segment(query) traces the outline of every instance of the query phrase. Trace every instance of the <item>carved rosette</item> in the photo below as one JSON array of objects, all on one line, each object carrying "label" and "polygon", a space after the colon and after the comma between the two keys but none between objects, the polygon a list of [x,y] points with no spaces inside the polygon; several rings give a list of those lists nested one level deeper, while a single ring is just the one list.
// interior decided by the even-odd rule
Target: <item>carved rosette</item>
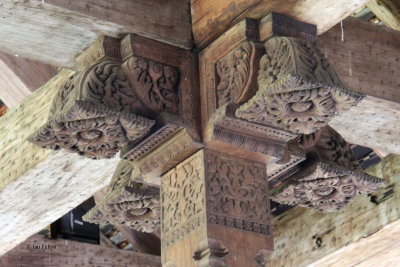
[{"label": "carved rosette", "polygon": [[258,69],[258,58],[259,50],[253,42],[246,42],[241,43],[237,48],[230,52],[223,58],[216,62],[216,70],[218,77],[218,83],[216,88],[218,101],[218,108],[228,103],[242,103],[255,93],[256,87],[256,77],[253,72]]},{"label": "carved rosette", "polygon": [[265,43],[266,50],[260,61],[260,69],[258,75],[258,91],[248,102],[244,104],[235,112],[239,118],[281,128],[292,132],[309,134],[321,128],[338,113],[355,105],[364,98],[362,94],[346,90],[331,66],[314,45],[303,39],[288,37],[275,37]]},{"label": "carved rosette", "polygon": [[103,158],[110,158],[116,154],[118,150],[130,142],[134,142],[148,133],[155,122],[132,112],[137,105],[137,97],[132,90],[119,62],[113,61],[101,61],[72,76],[63,85],[53,100],[48,121],[34,134],[28,140],[44,148],[57,149],[62,148],[94,159]]},{"label": "carved rosette", "polygon": [[368,194],[378,189],[384,180],[367,174],[363,172],[353,154],[349,145],[338,133],[328,126],[326,126],[316,132],[308,135],[301,135],[294,140],[307,152],[307,159],[302,170],[284,181],[282,185],[271,191],[271,199],[279,203],[292,205],[296,204],[314,209],[321,213],[338,211],[352,201],[357,195],[364,194]]},{"label": "carved rosette", "polygon": [[159,188],[147,185],[140,182],[140,177],[131,178],[135,175],[132,165],[127,161],[121,161],[116,170],[106,195],[102,202],[97,205],[82,218],[86,221],[98,224],[109,223],[126,226],[138,231],[147,232],[152,232],[158,229],[160,225],[160,213]]}]

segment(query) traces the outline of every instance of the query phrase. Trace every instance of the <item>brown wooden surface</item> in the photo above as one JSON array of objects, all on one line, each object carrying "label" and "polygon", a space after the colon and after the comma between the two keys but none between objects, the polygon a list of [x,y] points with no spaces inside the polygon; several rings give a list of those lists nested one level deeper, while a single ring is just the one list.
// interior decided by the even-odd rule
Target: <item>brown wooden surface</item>
[{"label": "brown wooden surface", "polygon": [[342,42],[342,36],[341,25],[339,24],[317,38],[317,45],[322,54],[326,57],[333,66],[342,81],[348,89],[391,101],[400,102],[400,96],[399,92],[400,82],[400,32],[381,26],[376,25],[372,23],[361,21],[353,17],[349,17],[343,21],[343,33],[344,41]]},{"label": "brown wooden surface", "polygon": [[78,266],[103,266],[150,267],[161,266],[160,257],[156,256],[110,248],[97,245],[68,240],[60,239],[52,240],[40,235],[33,235],[15,248],[0,258],[0,266],[4,267],[27,266],[57,266],[61,267]]},{"label": "brown wooden surface", "polygon": [[230,27],[245,17],[258,19],[265,16],[271,12],[277,12],[299,20],[308,23],[317,25],[319,34],[321,34],[368,2],[368,0],[351,0],[353,1],[343,0],[334,1],[326,0],[310,0],[302,1],[298,0],[292,1],[270,0],[208,1],[196,0],[191,0],[192,20],[193,35],[195,43],[199,48],[203,48]]}]

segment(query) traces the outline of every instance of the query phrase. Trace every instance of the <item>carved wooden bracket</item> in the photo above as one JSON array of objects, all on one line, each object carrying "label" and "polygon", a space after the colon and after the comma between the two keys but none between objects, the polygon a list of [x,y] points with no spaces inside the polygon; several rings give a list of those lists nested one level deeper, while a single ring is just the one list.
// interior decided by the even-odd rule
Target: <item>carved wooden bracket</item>
[{"label": "carved wooden bracket", "polygon": [[275,126],[296,133],[312,133],[323,126],[339,112],[357,104],[364,97],[362,94],[346,90],[331,66],[314,45],[300,38],[286,37],[275,37],[265,43],[265,54],[261,57],[258,75],[258,92],[235,112],[237,116],[247,120]]},{"label": "carved wooden bracket", "polygon": [[[268,192],[268,184],[265,164],[258,163],[207,149],[198,152],[184,161],[161,178],[161,206],[162,260],[164,264],[173,263],[177,266],[183,262],[190,262],[191,256],[179,253],[179,247],[184,247],[193,253],[193,264],[198,259],[205,259],[199,255],[205,254],[206,248],[211,248],[211,253],[216,257],[212,261],[224,262],[229,266],[242,266],[245,262],[251,266],[257,264],[255,259],[253,265],[248,259],[255,257],[262,249],[272,251],[272,238],[270,226],[270,216]],[[242,246],[243,241],[255,244],[246,248]],[[216,246],[215,242],[226,245]]]},{"label": "carved wooden bracket", "polygon": [[323,126],[338,113],[355,105],[364,98],[362,94],[346,90],[326,58],[322,56],[312,41],[315,41],[315,26],[298,22],[284,16],[273,13],[259,22],[247,19],[234,26],[200,53],[200,82],[202,93],[203,125],[207,125],[214,112],[225,104],[232,103],[241,105],[236,111],[237,117],[245,120],[276,127],[295,133],[312,133]]},{"label": "carved wooden bracket", "polygon": [[109,37],[102,37],[77,58],[76,68],[77,72],[65,82],[54,99],[48,120],[45,125],[28,139],[43,148],[58,149],[62,148],[92,158],[110,158],[126,145],[134,144],[149,133],[161,116],[169,117],[162,114],[174,115],[173,121],[182,122],[191,136],[200,141],[199,125],[198,120],[199,116],[196,111],[199,107],[198,101],[196,60],[193,54],[187,51],[134,35],[128,35],[120,41]]},{"label": "carved wooden bracket", "polygon": [[98,224],[109,223],[126,226],[139,231],[146,232],[152,232],[158,229],[160,224],[160,213],[159,188],[144,183],[140,176],[139,172],[134,172],[134,169],[130,162],[122,160],[119,164],[115,172],[107,193],[104,199],[82,218],[86,221]]},{"label": "carved wooden bracket", "polygon": [[307,135],[301,135],[295,140],[307,153],[307,158],[301,171],[283,181],[281,185],[271,191],[271,199],[280,203],[292,205],[296,204],[314,209],[321,213],[337,211],[353,201],[356,196],[360,194],[368,194],[378,189],[384,180],[367,174],[362,171],[349,146],[338,133],[328,126],[325,126],[315,133]]}]

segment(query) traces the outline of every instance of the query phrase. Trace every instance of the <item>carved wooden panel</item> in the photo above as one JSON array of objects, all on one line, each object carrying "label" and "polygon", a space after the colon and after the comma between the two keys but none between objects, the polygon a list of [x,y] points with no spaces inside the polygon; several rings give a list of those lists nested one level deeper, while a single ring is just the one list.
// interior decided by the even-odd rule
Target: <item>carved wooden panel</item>
[{"label": "carved wooden panel", "polygon": [[100,224],[107,223],[111,223],[117,225],[123,225],[139,231],[148,232],[152,232],[158,229],[160,225],[160,215],[159,188],[145,184],[141,181],[141,177],[136,176],[140,173],[134,171],[132,164],[128,161],[121,160],[115,172],[105,198],[84,216],[83,219],[88,222]]},{"label": "carved wooden panel", "polygon": [[[200,257],[202,251],[206,252],[208,247],[207,243],[206,220],[206,206],[204,178],[203,151],[199,151],[181,163],[175,168],[162,177],[161,184],[161,232],[162,238],[161,242],[162,248],[162,263],[166,266],[208,266],[208,256],[204,257]],[[203,265],[197,264],[200,259]]]},{"label": "carved wooden panel", "polygon": [[301,135],[295,140],[307,153],[307,159],[302,170],[292,176],[283,182],[283,184],[271,192],[271,199],[280,203],[292,205],[297,204],[315,209],[320,212],[331,212],[339,210],[348,204],[359,194],[368,194],[378,189],[384,180],[367,174],[363,172],[353,154],[349,145],[338,133],[328,126],[325,126],[318,131],[308,135]]},{"label": "carved wooden panel", "polygon": [[207,216],[209,224],[218,224],[237,229],[270,235],[270,230],[268,214],[269,207],[268,190],[268,184],[265,164],[260,164],[245,160],[234,158],[208,149],[205,157],[206,173],[207,203]]},{"label": "carved wooden panel", "polygon": [[260,69],[258,75],[258,90],[255,96],[237,110],[236,115],[241,118],[252,121],[274,126],[297,133],[311,133],[322,127],[334,116],[339,112],[348,109],[356,104],[363,98],[362,94],[346,90],[327,60],[314,45],[302,39],[289,37],[276,37],[268,40],[265,44],[266,51],[260,61]]}]

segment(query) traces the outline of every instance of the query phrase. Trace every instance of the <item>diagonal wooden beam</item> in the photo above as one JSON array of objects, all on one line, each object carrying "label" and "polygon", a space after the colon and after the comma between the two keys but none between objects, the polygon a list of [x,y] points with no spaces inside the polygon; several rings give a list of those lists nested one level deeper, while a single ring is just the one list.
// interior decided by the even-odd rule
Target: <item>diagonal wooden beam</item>
[{"label": "diagonal wooden beam", "polygon": [[10,108],[14,107],[32,92],[41,86],[54,76],[58,71],[56,67],[30,60],[22,58],[17,55],[16,56],[10,55],[0,52],[0,99]]},{"label": "diagonal wooden beam", "polygon": [[[396,220],[400,219],[400,195],[397,193],[400,189],[400,156],[396,155],[389,155],[383,159],[380,163],[366,170],[369,174],[386,179],[386,184],[371,196],[358,196],[354,202],[338,212],[334,213],[323,214],[304,208],[296,207],[274,218],[272,228],[274,235],[275,250],[268,261],[267,266],[305,266],[312,263],[333,252],[352,243],[361,238],[375,232],[386,225]],[[339,266],[348,266],[345,264]]]},{"label": "diagonal wooden beam", "polygon": [[0,265],[5,267],[18,266],[82,266],[117,266],[150,267],[161,266],[161,261],[159,256],[145,254],[117,249],[103,247],[103,246],[79,242],[70,240],[58,239],[56,240],[48,239],[41,235],[35,234],[26,240],[18,246],[0,258]]},{"label": "diagonal wooden beam", "polygon": [[398,0],[371,0],[367,5],[368,8],[383,22],[386,26],[396,30],[400,30],[400,1]]}]

